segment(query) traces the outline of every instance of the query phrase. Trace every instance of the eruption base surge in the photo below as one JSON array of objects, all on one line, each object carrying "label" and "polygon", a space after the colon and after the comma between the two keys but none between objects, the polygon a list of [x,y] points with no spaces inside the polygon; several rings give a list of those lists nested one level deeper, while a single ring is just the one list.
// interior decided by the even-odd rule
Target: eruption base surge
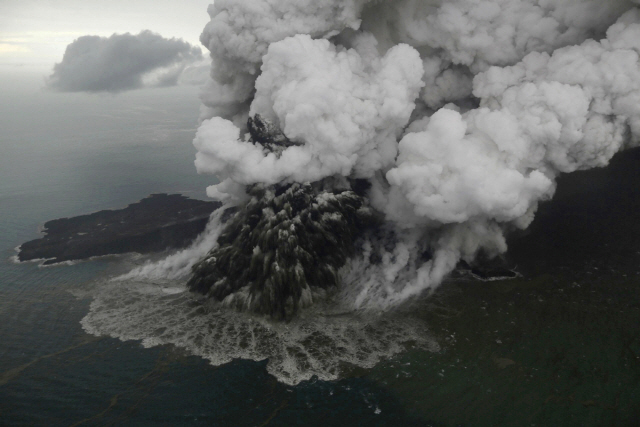
[{"label": "eruption base surge", "polygon": [[273,322],[261,316],[229,309],[216,302],[184,290],[183,283],[175,280],[165,281],[141,277],[107,282],[96,287],[96,294],[88,314],[81,322],[85,332],[98,336],[108,336],[122,340],[141,340],[144,347],[172,344],[194,355],[201,356],[217,366],[239,359],[262,361],[268,358],[267,371],[282,382],[293,385],[312,378],[328,381],[344,377],[356,368],[371,368],[382,360],[386,360],[411,348],[437,352],[440,348],[423,321],[402,313],[382,316],[350,311],[337,301],[316,304],[287,323]]},{"label": "eruption base surge", "polygon": [[271,316],[272,318],[290,320],[299,309],[310,305],[316,295],[338,284],[338,269],[343,266],[354,248],[354,242],[371,219],[371,210],[366,206],[363,198],[351,190],[323,190],[320,183],[312,184],[297,184],[271,187],[256,185],[249,188],[250,201],[236,213],[218,238],[218,245],[208,253],[206,257],[194,266],[192,276],[188,283],[189,288],[232,306]]}]

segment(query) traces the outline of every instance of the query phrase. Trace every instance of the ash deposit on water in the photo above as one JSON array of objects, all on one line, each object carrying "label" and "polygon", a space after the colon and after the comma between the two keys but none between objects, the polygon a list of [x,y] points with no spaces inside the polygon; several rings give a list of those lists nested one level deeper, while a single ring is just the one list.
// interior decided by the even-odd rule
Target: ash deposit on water
[{"label": "ash deposit on water", "polygon": [[[217,0],[208,10],[211,19],[200,38],[212,55],[211,75],[202,93],[201,123],[194,140],[198,172],[217,176],[219,183],[208,188],[207,195],[225,204],[193,247],[160,261],[141,266],[100,292],[83,324],[89,332],[143,340],[146,344],[175,343],[220,364],[233,358],[270,359],[270,370],[282,380],[294,382],[313,374],[334,379],[337,361],[368,366],[401,350],[403,341],[430,346],[425,330],[394,319],[393,310],[407,301],[431,293],[462,261],[466,265],[505,254],[507,233],[528,228],[540,203],[552,199],[559,174],[606,166],[615,153],[640,142],[640,11],[637,0],[423,0],[320,0]],[[174,279],[176,286],[195,293],[163,294],[155,282]],[[311,355],[321,347],[311,338],[322,333],[335,351]],[[374,339],[366,336],[364,324],[372,327]],[[332,317],[337,308],[350,314]]]}]

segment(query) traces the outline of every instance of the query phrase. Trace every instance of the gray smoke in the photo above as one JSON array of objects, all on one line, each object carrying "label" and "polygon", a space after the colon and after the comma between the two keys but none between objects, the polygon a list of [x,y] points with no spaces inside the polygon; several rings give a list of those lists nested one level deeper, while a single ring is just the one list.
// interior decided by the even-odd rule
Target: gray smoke
[{"label": "gray smoke", "polygon": [[[155,87],[174,86],[181,80],[192,81],[199,76],[195,63],[203,61],[200,47],[195,47],[182,40],[173,38],[168,39],[147,30],[135,35],[129,34],[114,34],[110,37],[82,36],[67,46],[62,61],[54,66],[53,72],[46,82],[50,89],[66,92],[118,92],[146,87]],[[184,73],[187,78],[180,78]]]}]

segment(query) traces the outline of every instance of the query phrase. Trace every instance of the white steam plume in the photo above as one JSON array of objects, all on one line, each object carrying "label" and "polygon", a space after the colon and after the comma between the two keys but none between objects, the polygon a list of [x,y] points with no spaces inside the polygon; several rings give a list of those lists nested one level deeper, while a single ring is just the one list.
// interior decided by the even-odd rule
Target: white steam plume
[{"label": "white steam plume", "polygon": [[[640,13],[631,0],[467,0],[333,1],[218,0],[209,10],[211,20],[201,37],[213,58],[212,80],[203,94],[203,121],[194,142],[198,151],[196,166],[200,172],[217,174],[222,184],[208,188],[209,195],[224,200],[243,199],[245,184],[310,182],[337,175],[368,179],[372,185],[369,195],[370,204],[385,215],[394,231],[396,244],[377,265],[370,265],[366,256],[355,258],[343,276],[354,285],[348,293],[358,307],[390,305],[437,286],[461,259],[472,260],[481,249],[491,256],[506,251],[505,229],[529,226],[540,201],[552,198],[558,174],[606,165],[617,150],[640,143]],[[257,113],[278,125],[290,140],[297,142],[277,156],[244,137],[246,117]],[[434,256],[425,263],[419,255],[427,249]]]},{"label": "white steam plume", "polygon": [[211,74],[212,78],[202,96],[203,105],[202,118],[218,116],[229,118],[237,117],[244,118],[254,87],[254,83],[259,73],[262,58],[270,44],[298,34],[308,34],[315,38],[332,37],[347,28],[358,28],[360,24],[359,16],[365,0],[273,0],[251,1],[218,0],[207,9],[211,19],[204,30],[200,39],[203,45],[209,49],[213,60]]},{"label": "white steam plume", "polygon": [[221,232],[223,227],[221,219],[224,213],[224,209],[218,209],[212,213],[206,228],[203,232],[189,247],[175,253],[157,262],[148,262],[126,274],[118,277],[114,280],[135,280],[139,279],[162,280],[173,280],[181,278],[187,275],[195,263],[214,247]]}]

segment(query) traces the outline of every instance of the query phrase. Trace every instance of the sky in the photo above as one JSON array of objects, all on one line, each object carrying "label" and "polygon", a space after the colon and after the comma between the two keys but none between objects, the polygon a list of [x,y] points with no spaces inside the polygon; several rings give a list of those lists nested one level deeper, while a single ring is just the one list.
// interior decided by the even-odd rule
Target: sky
[{"label": "sky", "polygon": [[[3,154],[0,169],[5,171],[5,188],[0,190],[0,197],[6,196],[12,184],[38,187],[37,178],[50,173],[67,173],[81,181],[87,177],[78,178],[64,158],[78,158],[80,165],[97,161],[107,163],[113,158],[103,153],[116,152],[137,160],[142,146],[149,154],[148,165],[161,169],[175,162],[174,179],[180,180],[179,168],[189,182],[196,173],[191,160],[195,153],[191,141],[197,125],[200,104],[198,84],[174,81],[170,84],[147,85],[149,71],[162,71],[159,77],[166,78],[193,64],[193,56],[201,57],[196,64],[208,63],[208,52],[199,42],[200,33],[209,20],[207,9],[212,0],[19,0],[0,0],[0,150]],[[89,57],[99,59],[93,62],[75,54],[76,62],[64,60],[66,48],[82,45],[89,48]],[[118,62],[119,49],[108,49],[117,44],[135,48]],[[111,90],[106,84],[121,80],[127,82],[126,76],[131,77],[126,85]],[[103,74],[101,80],[91,81],[89,76]],[[53,72],[56,64],[66,64],[66,68],[58,66],[58,73]],[[128,62],[136,62],[133,70],[125,66]],[[111,185],[103,183],[103,191],[110,191]],[[171,161],[164,162],[163,156],[173,156]],[[152,43],[160,49],[145,49]],[[57,86],[50,84],[54,75]]]},{"label": "sky", "polygon": [[115,33],[121,34],[128,32],[136,35],[143,30],[149,30],[159,34],[165,38],[180,38],[195,46],[200,46],[199,36],[208,20],[207,7],[213,0],[185,0],[178,2],[170,0],[0,0],[0,72],[4,78],[18,85],[25,84],[23,79],[43,78],[50,73],[55,63],[60,62],[67,46],[79,37],[87,35],[110,36]]}]

